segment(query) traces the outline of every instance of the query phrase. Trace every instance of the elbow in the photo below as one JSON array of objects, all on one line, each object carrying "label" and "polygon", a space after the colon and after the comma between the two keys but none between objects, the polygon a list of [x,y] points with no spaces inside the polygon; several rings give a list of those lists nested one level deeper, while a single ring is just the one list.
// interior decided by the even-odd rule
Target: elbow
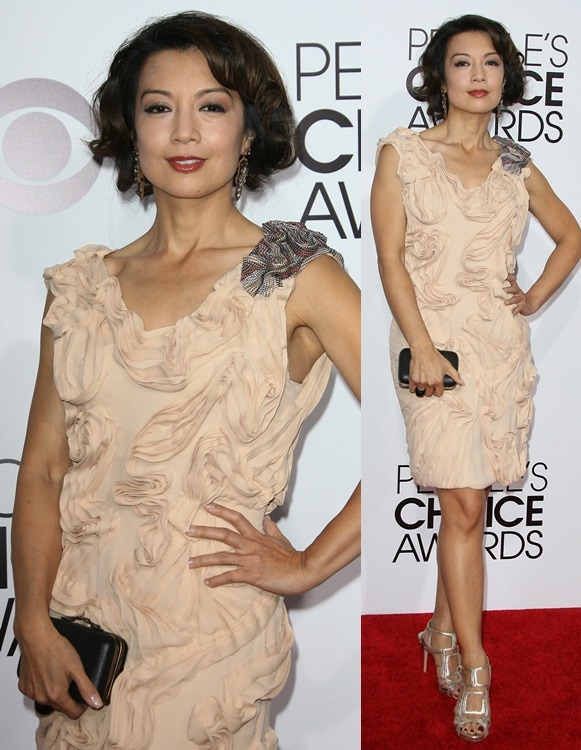
[{"label": "elbow", "polygon": [[398,273],[407,273],[403,260],[403,255],[397,254],[399,255],[390,255],[388,256],[378,255],[377,261],[379,273],[382,279],[385,280],[389,278],[397,277]]}]

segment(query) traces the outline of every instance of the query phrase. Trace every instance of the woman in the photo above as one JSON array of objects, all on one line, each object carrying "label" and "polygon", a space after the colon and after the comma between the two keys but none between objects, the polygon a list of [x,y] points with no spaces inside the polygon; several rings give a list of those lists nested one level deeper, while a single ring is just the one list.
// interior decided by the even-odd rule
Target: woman
[{"label": "woman", "polygon": [[[382,284],[394,318],[391,337],[392,370],[396,378],[400,350],[410,347],[409,389],[396,388],[406,425],[410,463],[416,483],[436,488],[442,512],[438,544],[438,580],[433,617],[418,638],[424,650],[424,670],[428,652],[434,656],[440,690],[458,699],[453,723],[460,738],[474,742],[483,740],[489,733],[491,668],[481,640],[484,574],[482,545],[486,497],[494,481],[507,486],[525,473],[527,437],[532,413],[531,390],[536,372],[530,354],[527,316],[539,310],[573,270],[581,254],[581,233],[575,219],[554,193],[523,147],[506,139],[489,137],[490,116],[519,100],[524,92],[522,58],[502,24],[469,14],[447,22],[435,32],[421,59],[423,82],[418,92],[437,124],[419,134],[401,128],[380,142],[371,206]],[[529,209],[556,243],[541,276],[525,294],[516,284],[514,249],[519,242]],[[457,369],[441,351],[451,350],[459,357]],[[446,375],[452,388],[443,388]]]},{"label": "woman", "polygon": [[[120,190],[154,195],[157,212],[151,229],[119,251],[92,245],[78,251],[72,261],[45,271],[49,293],[44,317],[40,363],[18,483],[13,525],[13,559],[17,604],[15,630],[22,652],[19,687],[24,694],[57,710],[41,720],[36,740],[40,748],[275,748],[277,739],[268,722],[270,699],[280,691],[287,676],[292,637],[281,595],[309,591],[359,554],[358,490],[306,551],[296,551],[266,515],[283,501],[299,427],[323,394],[332,360],[357,395],[359,391],[359,292],[322,236],[300,225],[269,221],[260,228],[242,216],[232,201],[294,161],[294,128],[290,106],[278,71],[265,49],[250,34],[204,13],[186,12],[150,23],[121,46],[93,103],[99,136],[90,145],[95,157],[114,159]],[[53,628],[48,609],[64,615],[81,615],[128,640],[127,664],[114,685],[110,707],[104,707],[71,645]],[[73,680],[87,706],[74,701],[67,690]]]}]

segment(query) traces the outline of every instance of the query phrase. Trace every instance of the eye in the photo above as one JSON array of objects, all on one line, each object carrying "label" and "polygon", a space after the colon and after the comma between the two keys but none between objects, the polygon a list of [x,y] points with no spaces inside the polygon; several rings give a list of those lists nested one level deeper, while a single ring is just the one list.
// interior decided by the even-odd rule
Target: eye
[{"label": "eye", "polygon": [[462,67],[470,65],[468,64],[470,63],[466,60],[459,60],[454,63],[455,68],[456,67]]},{"label": "eye", "polygon": [[65,84],[50,79],[30,78],[10,83],[0,89],[0,140],[2,147],[0,158],[0,204],[20,213],[42,215],[58,212],[75,204],[90,190],[99,173],[99,166],[92,158],[84,142],[92,137],[91,107],[79,93]]},{"label": "eye", "polygon": [[156,103],[157,104],[152,104],[146,107],[144,111],[150,114],[155,114],[169,112],[170,110],[169,106],[164,104]]},{"label": "eye", "polygon": [[202,111],[216,112],[220,112],[222,113],[226,111],[225,107],[217,102],[210,102],[205,104],[201,107]]}]

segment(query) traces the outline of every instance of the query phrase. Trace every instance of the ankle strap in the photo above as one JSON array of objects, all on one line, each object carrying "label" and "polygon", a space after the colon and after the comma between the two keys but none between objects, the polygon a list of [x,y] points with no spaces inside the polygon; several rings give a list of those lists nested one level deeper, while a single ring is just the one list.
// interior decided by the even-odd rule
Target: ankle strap
[{"label": "ankle strap", "polygon": [[[463,665],[460,666],[462,677],[462,681],[466,687],[488,687],[491,681],[491,666],[487,659],[486,664],[474,668],[470,668]],[[487,672],[486,676],[487,678],[485,682],[481,682],[481,672]]]},{"label": "ankle strap", "polygon": [[442,631],[437,630],[432,627],[432,619],[427,624],[425,632],[428,634],[428,646],[432,649],[432,636],[436,635],[450,638],[451,642],[450,646],[443,647],[437,650],[452,650],[456,648],[457,644],[457,640],[456,633],[452,632],[448,632]]}]

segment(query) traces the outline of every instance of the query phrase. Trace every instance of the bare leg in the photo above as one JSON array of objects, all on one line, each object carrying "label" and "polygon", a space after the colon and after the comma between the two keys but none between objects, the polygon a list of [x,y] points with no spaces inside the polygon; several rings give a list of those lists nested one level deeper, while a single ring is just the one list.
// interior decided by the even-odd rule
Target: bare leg
[{"label": "bare leg", "polygon": [[[428,627],[435,631],[429,634],[429,645],[435,650],[431,652],[437,668],[439,682],[442,684],[442,677],[440,670],[444,661],[443,653],[437,653],[437,649],[453,650],[454,643],[453,639],[454,627],[441,575],[438,568],[438,579],[434,612]],[[446,666],[453,681],[459,678],[458,672],[459,662],[456,649],[456,653],[447,653],[447,662]],[[460,692],[460,685],[459,683],[448,693],[458,699]],[[423,635],[422,641],[427,640],[427,636]]]},{"label": "bare leg", "polygon": [[[455,489],[442,489],[438,491],[442,515],[438,543],[438,585],[436,597],[435,626],[451,621],[456,632],[461,649],[463,666],[471,669],[485,665],[487,660],[482,643],[481,629],[484,585],[483,534],[487,492],[468,488]],[[480,693],[474,691],[474,695],[468,699],[468,710],[480,711],[483,699]],[[475,722],[464,726],[463,733],[473,735],[482,734],[482,725]],[[489,678],[489,669],[483,674]]]},{"label": "bare leg", "polygon": [[[447,631],[454,631],[454,626],[450,609],[447,598],[439,564],[438,562],[438,574],[435,604],[433,618],[434,625],[438,630]],[[439,549],[438,554],[439,557]]]},{"label": "bare leg", "polygon": [[438,541],[438,560],[439,582],[436,600],[436,611],[443,620],[451,619],[461,647],[463,664],[470,668],[481,666],[486,658],[482,644],[481,629],[484,581],[483,538],[486,494],[483,490],[463,489],[446,489],[438,491],[442,515]]}]

